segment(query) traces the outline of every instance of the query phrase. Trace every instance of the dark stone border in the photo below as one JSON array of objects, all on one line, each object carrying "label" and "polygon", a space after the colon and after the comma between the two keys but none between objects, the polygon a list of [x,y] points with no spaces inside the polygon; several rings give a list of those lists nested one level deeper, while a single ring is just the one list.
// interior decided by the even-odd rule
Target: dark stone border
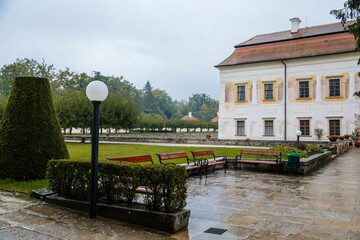
[{"label": "dark stone border", "polygon": [[[129,208],[120,206],[98,203],[96,209],[97,215],[104,217],[126,222],[140,225],[153,228],[167,232],[172,233],[178,232],[187,228],[190,216],[190,210],[184,210],[174,213],[167,213],[154,211],[150,211],[141,209]],[[33,192],[33,195],[46,201],[46,202],[77,210],[84,212],[89,212],[89,203],[87,202],[63,198],[56,195],[42,195],[41,191],[38,190]]]},{"label": "dark stone border", "polygon": [[[112,136],[100,135],[99,139],[100,141],[123,142],[135,142],[154,143],[193,144],[218,145],[241,146],[249,146],[249,148],[256,146],[257,147],[271,147],[279,145],[290,144],[295,144],[298,142],[289,140],[288,141],[278,140],[228,140],[213,138],[209,139],[205,139],[182,137],[177,138],[169,137],[163,134],[161,137],[150,137],[138,135],[132,136],[122,136],[120,135],[116,136]],[[91,140],[91,136],[87,135],[64,135],[65,140],[73,140],[83,142]],[[317,145],[323,148],[327,148],[331,145],[329,141],[302,141],[305,143],[309,143]]]},{"label": "dark stone border", "polygon": [[[300,167],[297,169],[289,169],[287,160],[281,160],[281,167],[279,173],[287,174],[302,175],[306,175],[318,169],[322,166],[333,160],[337,155],[332,155],[331,151],[326,151],[323,153],[315,154],[307,158],[300,159]],[[241,163],[241,169],[251,170],[265,172],[269,172],[276,173],[276,165],[260,164],[251,164]],[[235,159],[228,159],[228,163],[227,168],[234,168],[235,164]],[[266,159],[266,161],[275,161],[275,159]],[[222,168],[222,166],[216,166],[216,170]]]}]

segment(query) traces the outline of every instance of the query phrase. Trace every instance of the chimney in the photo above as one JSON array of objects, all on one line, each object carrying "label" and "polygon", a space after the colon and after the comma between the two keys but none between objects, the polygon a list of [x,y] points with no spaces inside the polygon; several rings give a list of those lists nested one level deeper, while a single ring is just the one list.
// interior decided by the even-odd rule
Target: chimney
[{"label": "chimney", "polygon": [[291,33],[294,34],[292,33],[297,33],[299,29],[299,25],[301,22],[301,20],[299,18],[295,17],[291,19],[290,18],[291,24]]},{"label": "chimney", "polygon": [[188,112],[188,115],[191,120],[192,117],[192,112]]}]

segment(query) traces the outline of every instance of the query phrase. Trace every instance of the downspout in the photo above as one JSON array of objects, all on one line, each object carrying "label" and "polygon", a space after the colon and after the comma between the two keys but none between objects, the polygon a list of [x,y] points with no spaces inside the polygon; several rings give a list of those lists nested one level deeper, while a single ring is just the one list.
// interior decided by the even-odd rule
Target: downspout
[{"label": "downspout", "polygon": [[282,59],[281,62],[284,66],[284,141],[288,140],[287,139],[287,66]]}]

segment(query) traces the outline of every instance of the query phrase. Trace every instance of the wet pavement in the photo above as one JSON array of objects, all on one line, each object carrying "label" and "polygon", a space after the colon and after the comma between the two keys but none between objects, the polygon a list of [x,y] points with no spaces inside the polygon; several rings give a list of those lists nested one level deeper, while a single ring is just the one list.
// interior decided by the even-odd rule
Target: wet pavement
[{"label": "wet pavement", "polygon": [[[353,148],[311,175],[302,176],[279,175],[268,173],[253,172],[242,170],[230,170],[225,174],[220,170],[201,180],[195,177],[189,179],[189,191],[187,208],[191,210],[191,217],[188,230],[172,235],[151,229],[107,219],[99,217],[94,220],[89,220],[87,214],[75,211],[38,201],[16,196],[11,193],[0,192],[0,239],[148,239],[298,239],[360,239],[360,149]],[[220,235],[204,232],[210,228],[215,228],[226,231]]]}]

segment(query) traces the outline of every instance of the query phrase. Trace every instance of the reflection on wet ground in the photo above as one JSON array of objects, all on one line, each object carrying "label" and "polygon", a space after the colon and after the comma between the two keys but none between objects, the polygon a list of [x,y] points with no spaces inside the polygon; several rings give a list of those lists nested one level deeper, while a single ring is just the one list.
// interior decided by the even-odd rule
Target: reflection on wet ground
[{"label": "reflection on wet ground", "polygon": [[[253,172],[241,170],[237,171],[228,171],[226,175],[221,171],[216,172],[201,180],[197,178],[189,178],[188,208],[192,212],[188,230],[172,235],[147,228],[106,219],[100,217],[95,220],[90,220],[86,214],[37,201],[16,197],[12,194],[0,192],[0,239],[174,239],[346,239],[360,239],[360,157],[360,149],[353,149],[309,176],[295,176]],[[221,236],[204,232],[210,228],[218,228],[226,230]]]}]

